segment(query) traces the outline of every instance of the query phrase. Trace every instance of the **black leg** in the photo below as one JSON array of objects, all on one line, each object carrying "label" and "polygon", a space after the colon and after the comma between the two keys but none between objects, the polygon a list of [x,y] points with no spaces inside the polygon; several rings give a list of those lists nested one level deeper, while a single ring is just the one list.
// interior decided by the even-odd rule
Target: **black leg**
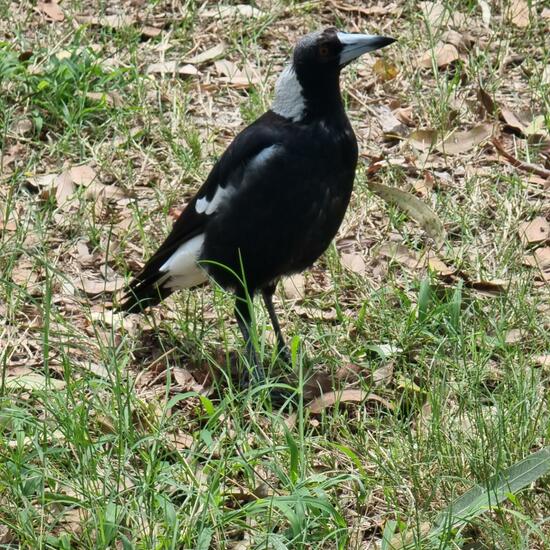
[{"label": "black leg", "polygon": [[[251,318],[251,314],[248,301],[241,293],[236,294],[235,311],[235,316],[245,342],[247,355],[252,372],[252,378],[255,383],[262,383],[265,379],[265,375],[263,367],[260,362],[258,357],[250,334]],[[247,370],[242,376],[241,384],[246,387],[249,383],[249,374]]]},{"label": "black leg", "polygon": [[268,314],[276,335],[278,352],[283,360],[290,364],[291,360],[290,353],[286,345],[278,320],[273,303],[273,295],[277,284],[273,284],[262,289],[262,294]]}]

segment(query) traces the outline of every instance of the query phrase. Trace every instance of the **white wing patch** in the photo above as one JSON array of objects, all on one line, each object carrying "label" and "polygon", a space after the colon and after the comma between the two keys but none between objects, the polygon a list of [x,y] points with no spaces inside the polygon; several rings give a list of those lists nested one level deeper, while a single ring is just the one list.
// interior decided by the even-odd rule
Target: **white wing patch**
[{"label": "white wing patch", "polygon": [[289,64],[284,69],[278,79],[275,89],[275,94],[272,106],[272,111],[284,117],[293,121],[298,121],[302,119],[305,113],[306,107],[302,87],[298,80],[293,65]]},{"label": "white wing patch", "polygon": [[207,280],[207,274],[197,263],[204,241],[204,235],[202,234],[194,237],[180,246],[168,259],[160,268],[160,272],[166,272],[167,279],[163,286],[174,289],[187,288],[197,285]]},{"label": "white wing patch", "polygon": [[222,203],[227,201],[234,192],[235,190],[230,184],[226,187],[218,187],[213,197],[210,202],[206,197],[199,198],[195,205],[195,209],[198,214],[203,214],[209,215],[213,214]]}]

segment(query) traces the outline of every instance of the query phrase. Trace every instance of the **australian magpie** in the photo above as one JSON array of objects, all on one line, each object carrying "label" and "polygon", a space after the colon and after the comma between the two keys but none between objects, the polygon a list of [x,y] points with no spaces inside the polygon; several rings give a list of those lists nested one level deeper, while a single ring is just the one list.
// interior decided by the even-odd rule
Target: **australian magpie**
[{"label": "australian magpie", "polygon": [[131,282],[119,310],[135,312],[157,304],[176,290],[198,286],[210,278],[236,295],[235,315],[246,344],[252,375],[257,382],[265,377],[250,336],[250,297],[261,293],[276,335],[279,353],[288,355],[272,299],[279,278],[309,268],[328,247],[340,226],[350,200],[358,158],[358,145],[343,105],[339,80],[341,69],[362,54],[385,47],[396,40],[387,37],[339,32],[335,27],[304,36],[296,45],[292,59],[279,76],[271,109],[238,134],[216,163],[203,185],[178,218],[165,241]]}]

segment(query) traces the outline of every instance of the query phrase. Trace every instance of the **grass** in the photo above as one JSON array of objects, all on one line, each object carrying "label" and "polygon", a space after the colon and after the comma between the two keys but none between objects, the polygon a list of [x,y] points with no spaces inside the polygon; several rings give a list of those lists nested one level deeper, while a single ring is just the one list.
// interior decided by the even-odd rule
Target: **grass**
[{"label": "grass", "polygon": [[[4,167],[0,181],[0,548],[276,548],[393,548],[392,530],[412,534],[414,548],[544,548],[550,546],[550,493],[544,479],[437,541],[421,539],[426,528],[453,499],[549,443],[548,367],[537,367],[537,357],[548,354],[548,291],[535,270],[524,265],[524,256],[545,243],[522,244],[517,233],[521,222],[548,215],[547,197],[528,175],[498,160],[489,147],[480,146],[458,156],[423,155],[403,141],[384,141],[370,106],[396,104],[411,108],[415,128],[436,128],[444,135],[482,122],[476,95],[479,81],[495,100],[517,112],[530,108],[548,118],[548,87],[540,75],[549,58],[543,17],[533,17],[525,30],[505,20],[505,2],[493,7],[489,29],[483,26],[477,2],[445,2],[446,15],[462,12],[472,19],[460,29],[472,33],[477,43],[453,70],[419,69],[417,59],[437,43],[447,26],[429,25],[414,2],[397,2],[399,10],[370,17],[313,2],[257,2],[264,15],[232,19],[201,15],[200,3],[144,2],[141,18],[164,29],[156,38],[144,38],[138,25],[115,28],[74,22],[77,14],[98,15],[115,11],[115,3],[63,1],[64,22],[45,22],[32,2],[21,1],[15,10],[1,0],[0,9],[9,14],[0,24],[0,136]],[[383,154],[391,164],[377,175],[381,183],[406,189],[431,178],[435,185],[420,197],[433,208],[448,230],[448,243],[440,255],[456,274],[444,278],[421,266],[417,270],[379,254],[380,246],[393,241],[419,253],[432,246],[421,228],[396,207],[386,205],[369,190],[363,163],[358,172],[353,200],[337,240],[305,277],[305,290],[295,300],[280,293],[277,307],[292,349],[298,399],[292,409],[271,409],[265,387],[239,391],[230,372],[242,347],[229,296],[215,288],[181,293],[148,315],[112,323],[104,312],[110,293],[86,294],[78,281],[82,276],[109,282],[136,269],[153,251],[171,224],[170,210],[185,203],[204,180],[214,160],[241,127],[268,107],[275,76],[297,36],[335,22],[343,28],[381,29],[400,40],[382,56],[400,70],[396,80],[371,82],[373,57],[348,69],[344,77],[345,97],[366,163]],[[244,90],[221,82],[211,62],[201,65],[198,77],[147,76],[148,63],[185,58],[225,40],[225,57],[240,66],[248,58],[265,80]],[[38,174],[51,174],[84,163],[92,165],[100,181],[124,192],[109,201],[90,195],[81,185],[66,205],[28,180]],[[307,405],[310,396],[351,385],[381,399],[328,407],[315,415]],[[523,161],[545,163],[538,140],[505,134],[509,148]],[[258,303],[256,334],[261,355],[275,368],[273,334]],[[365,270],[355,273],[342,264],[342,252],[363,257]],[[523,57],[521,65],[504,65],[511,53]],[[411,172],[403,157],[413,158],[417,172]]]}]

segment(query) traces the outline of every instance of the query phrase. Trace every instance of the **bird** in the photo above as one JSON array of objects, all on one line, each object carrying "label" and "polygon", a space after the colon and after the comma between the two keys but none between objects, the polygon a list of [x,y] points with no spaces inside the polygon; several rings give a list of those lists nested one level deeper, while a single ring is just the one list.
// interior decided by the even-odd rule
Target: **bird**
[{"label": "bird", "polygon": [[241,384],[247,386],[265,381],[265,373],[251,337],[254,295],[261,294],[276,337],[277,352],[288,361],[289,355],[273,302],[277,283],[283,277],[298,273],[310,267],[326,250],[338,231],[350,201],[358,159],[358,143],[342,102],[340,75],[343,68],[362,55],[392,44],[396,40],[390,37],[346,32],[330,27],[303,36],[295,45],[291,58],[278,77],[271,108],[238,134],[216,162],[202,185],[180,214],[164,241],[129,284],[117,309],[127,313],[143,312],[146,308],[157,305],[176,290],[196,287],[212,280],[235,296],[234,314],[243,338],[249,366],[244,372]]}]

